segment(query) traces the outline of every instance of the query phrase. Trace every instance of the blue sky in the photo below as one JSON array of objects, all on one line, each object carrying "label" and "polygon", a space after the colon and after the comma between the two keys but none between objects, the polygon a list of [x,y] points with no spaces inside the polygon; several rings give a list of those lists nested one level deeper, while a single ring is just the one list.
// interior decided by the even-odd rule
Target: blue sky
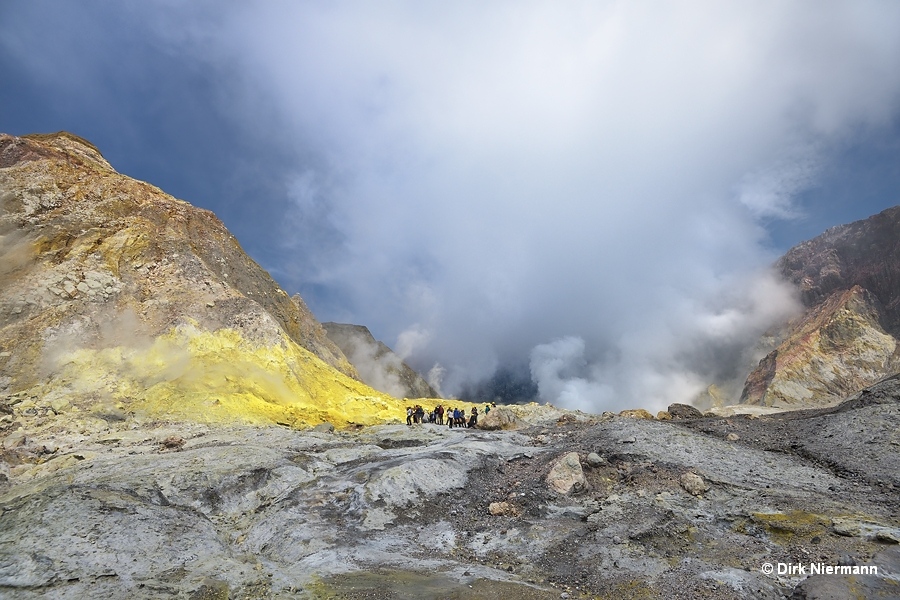
[{"label": "blue sky", "polygon": [[422,371],[441,365],[443,392],[451,394],[509,364],[529,372],[543,400],[591,410],[685,402],[713,379],[738,375],[754,359],[752,346],[759,333],[797,309],[790,292],[766,269],[785,249],[830,227],[868,216],[900,202],[900,9],[894,2],[382,2],[72,2],[39,0],[0,3],[0,131],[15,134],[69,130],[94,142],[117,170],[217,213],[250,254],[291,293],[300,292],[320,319],[364,324]]}]

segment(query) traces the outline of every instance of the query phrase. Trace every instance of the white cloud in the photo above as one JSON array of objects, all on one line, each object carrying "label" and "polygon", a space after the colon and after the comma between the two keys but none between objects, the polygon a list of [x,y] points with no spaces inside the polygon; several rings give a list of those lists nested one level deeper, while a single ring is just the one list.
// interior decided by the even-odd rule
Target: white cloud
[{"label": "white cloud", "polygon": [[[345,187],[329,198],[337,225],[349,241],[327,270],[359,303],[358,320],[380,331],[400,332],[401,355],[424,367],[438,361],[446,368],[445,390],[451,394],[468,378],[489,375],[504,359],[529,356],[542,396],[582,409],[661,404],[697,393],[722,366],[708,348],[727,348],[732,361],[767,326],[795,306],[777,282],[756,272],[774,258],[765,249],[759,218],[788,218],[802,211],[793,198],[813,185],[822,166],[819,149],[837,144],[848,131],[877,126],[897,113],[900,88],[899,8],[881,3],[584,3],[423,4],[270,5],[235,12],[227,22],[228,46],[242,73],[273,100],[292,135],[321,150]],[[545,355],[580,340],[583,348],[554,362]],[[584,361],[578,374],[569,373],[570,361]]]},{"label": "white cloud", "polygon": [[[284,175],[286,219],[298,239],[284,239],[285,248],[305,252],[297,279],[347,297],[355,319],[386,339],[397,335],[399,352],[422,369],[441,363],[444,392],[454,394],[467,379],[487,376],[503,361],[529,358],[543,397],[566,405],[601,410],[682,401],[743,360],[755,336],[795,307],[784,287],[759,270],[775,258],[766,247],[765,221],[803,214],[796,195],[813,187],[844,140],[881,127],[900,113],[900,5],[882,2],[724,2],[297,3],[289,2],[205,4],[162,18],[153,7],[132,9],[153,15],[154,31],[176,50],[224,74],[220,109],[272,141],[273,151],[298,157],[295,171]],[[295,224],[303,221],[334,228],[325,240]]]},{"label": "white cloud", "polygon": [[738,196],[740,201],[758,217],[793,218],[798,216],[798,210],[794,201],[795,196],[813,186],[821,169],[821,160],[817,151],[810,147],[792,151],[791,155],[773,164],[765,166],[759,170],[745,174],[738,186]]},{"label": "white cloud", "polygon": [[401,332],[398,336],[395,346],[395,352],[401,360],[405,360],[421,349],[426,346],[432,337],[430,332],[419,325],[415,324]]}]

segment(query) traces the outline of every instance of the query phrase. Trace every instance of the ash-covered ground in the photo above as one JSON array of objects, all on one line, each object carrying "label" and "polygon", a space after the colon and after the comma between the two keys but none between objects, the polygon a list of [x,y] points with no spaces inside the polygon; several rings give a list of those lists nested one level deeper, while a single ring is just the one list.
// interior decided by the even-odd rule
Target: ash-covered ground
[{"label": "ash-covered ground", "polygon": [[[485,431],[422,425],[389,425],[338,432],[160,422],[134,414],[59,415],[39,399],[20,395],[5,399],[0,526],[0,596],[7,598],[368,598],[372,599],[733,598],[900,598],[900,477],[897,458],[900,451],[900,383],[890,379],[835,408],[758,417],[700,417],[662,421],[613,415],[593,416],[541,407],[509,409],[509,430]],[[811,575],[810,566],[877,567],[878,574]]]}]

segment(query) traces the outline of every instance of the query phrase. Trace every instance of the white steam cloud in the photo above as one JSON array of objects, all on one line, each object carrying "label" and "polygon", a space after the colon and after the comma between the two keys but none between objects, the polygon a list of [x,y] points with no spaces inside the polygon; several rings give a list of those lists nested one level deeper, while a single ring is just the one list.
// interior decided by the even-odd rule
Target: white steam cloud
[{"label": "white steam cloud", "polygon": [[395,354],[385,353],[378,343],[367,340],[361,336],[355,336],[350,344],[351,348],[347,354],[347,358],[357,370],[362,380],[372,387],[398,398],[409,397],[410,393],[400,378],[400,373],[403,366],[402,360]]},{"label": "white steam cloud", "polygon": [[[797,308],[789,292],[766,268],[779,254],[767,248],[766,223],[816,209],[797,203],[797,194],[810,189],[845,144],[894,121],[900,112],[900,3],[872,1],[828,2],[591,2],[197,3],[188,8],[129,5],[163,48],[223,74],[218,111],[243,124],[249,136],[266,136],[281,157],[294,157],[292,172],[259,173],[260,178],[281,177],[286,191],[281,236],[286,258],[276,266],[284,284],[324,291],[308,300],[320,318],[364,323],[381,339],[398,339],[397,352],[422,371],[439,362],[442,389],[450,395],[508,362],[528,361],[543,400],[594,411],[636,407],[656,408],[691,398],[712,380],[734,378],[753,357],[755,337]],[[50,81],[55,64],[20,54]],[[101,86],[105,72],[78,75]]]},{"label": "white steam cloud", "polygon": [[800,310],[794,292],[771,272],[766,271],[741,281],[735,281],[724,296],[712,299],[704,306],[685,304],[650,326],[625,334],[615,346],[616,354],[589,359],[585,340],[576,336],[569,336],[536,346],[531,353],[530,368],[542,400],[571,408],[591,411],[601,407],[621,407],[620,395],[629,399],[631,406],[639,406],[655,411],[664,409],[672,402],[691,403],[713,382],[719,383],[733,398],[740,393],[744,377],[762,356],[762,351],[752,344],[774,323],[781,323]]},{"label": "white steam cloud", "polygon": [[438,397],[443,397],[442,384],[446,373],[446,369],[438,363],[435,363],[429,370],[426,377],[427,382],[438,395]]},{"label": "white steam cloud", "polygon": [[416,324],[401,332],[398,336],[394,351],[401,360],[406,360],[425,347],[426,347],[431,338],[431,333],[417,324]]}]

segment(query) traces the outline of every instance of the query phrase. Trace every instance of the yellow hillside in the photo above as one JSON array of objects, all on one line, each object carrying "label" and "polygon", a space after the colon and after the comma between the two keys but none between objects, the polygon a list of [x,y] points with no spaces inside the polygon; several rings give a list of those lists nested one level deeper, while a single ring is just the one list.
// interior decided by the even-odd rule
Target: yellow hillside
[{"label": "yellow hillside", "polygon": [[[426,399],[406,401],[388,396],[342,374],[285,336],[279,345],[254,345],[233,328],[209,332],[189,324],[180,326],[142,346],[119,346],[95,350],[79,349],[60,355],[50,394],[55,397],[65,397],[76,407],[87,409],[98,403],[121,403],[126,411],[154,418],[225,423],[284,424],[300,428],[328,421],[338,427],[354,424],[369,425],[391,422],[405,422],[405,406],[418,402],[429,409],[446,400]],[[454,406],[473,406],[467,403],[453,401]]]}]

